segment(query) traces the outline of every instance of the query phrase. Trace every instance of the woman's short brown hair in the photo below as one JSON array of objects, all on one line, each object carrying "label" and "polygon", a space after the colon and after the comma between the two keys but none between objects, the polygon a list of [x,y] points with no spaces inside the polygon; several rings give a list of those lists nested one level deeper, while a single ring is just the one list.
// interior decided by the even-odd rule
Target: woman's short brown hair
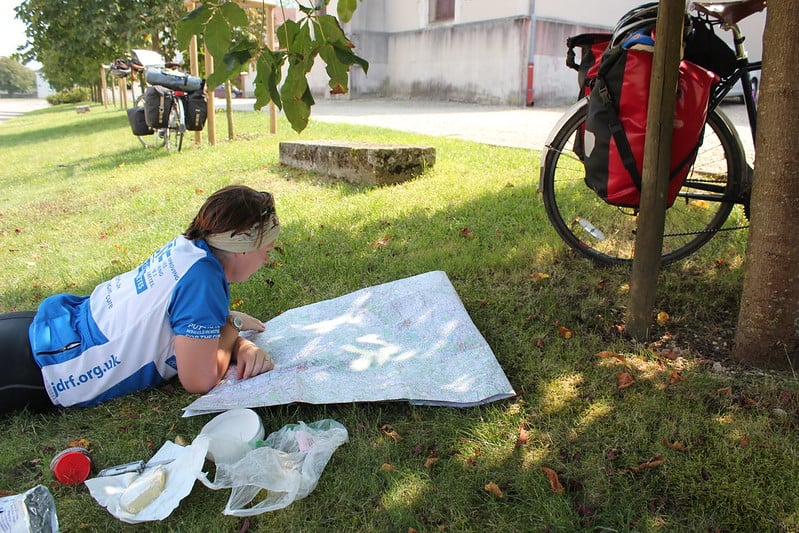
[{"label": "woman's short brown hair", "polygon": [[273,196],[267,192],[260,192],[243,185],[231,185],[218,190],[208,197],[183,235],[190,240],[206,239],[211,234],[248,232],[254,228],[261,232],[267,223],[276,223],[276,215]]}]

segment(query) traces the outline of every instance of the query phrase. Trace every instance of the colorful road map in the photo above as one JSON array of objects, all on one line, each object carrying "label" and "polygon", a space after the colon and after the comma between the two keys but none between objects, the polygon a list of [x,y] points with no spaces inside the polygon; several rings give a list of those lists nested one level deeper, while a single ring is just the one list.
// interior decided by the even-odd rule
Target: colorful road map
[{"label": "colorful road map", "polygon": [[467,407],[512,397],[515,393],[489,346],[470,318],[445,272],[435,271],[364,289],[336,298],[289,310],[265,323],[266,331],[256,334],[243,334],[270,353],[276,362],[274,370],[247,380],[236,381],[234,369],[212,390],[184,408],[184,417],[235,409],[299,403],[322,404],[382,401],[407,401],[413,404]]}]

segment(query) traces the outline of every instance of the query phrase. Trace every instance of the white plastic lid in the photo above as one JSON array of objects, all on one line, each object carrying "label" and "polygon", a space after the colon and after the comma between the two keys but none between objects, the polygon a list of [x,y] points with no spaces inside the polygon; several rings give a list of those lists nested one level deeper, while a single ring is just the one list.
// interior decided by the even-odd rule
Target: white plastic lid
[{"label": "white plastic lid", "polygon": [[243,456],[254,442],[264,438],[264,428],[260,417],[252,409],[233,409],[218,415],[209,421],[202,429],[198,437],[206,437],[209,442],[207,458],[216,462],[232,462]]}]

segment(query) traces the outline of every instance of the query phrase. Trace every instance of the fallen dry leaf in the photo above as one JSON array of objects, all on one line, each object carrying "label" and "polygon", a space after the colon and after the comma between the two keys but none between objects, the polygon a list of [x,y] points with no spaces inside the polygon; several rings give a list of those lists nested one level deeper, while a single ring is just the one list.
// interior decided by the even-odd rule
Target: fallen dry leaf
[{"label": "fallen dry leaf", "polygon": [[758,402],[745,393],[741,393],[741,399],[742,401],[746,406],[753,407],[758,405]]},{"label": "fallen dry leaf", "polygon": [[424,465],[424,468],[428,468],[428,469],[439,460],[438,456],[434,454],[432,454],[426,458]]},{"label": "fallen dry leaf", "polygon": [[616,381],[617,389],[622,390],[632,385],[636,382],[633,377],[630,373],[626,372],[619,372],[616,376]]},{"label": "fallen dry leaf", "polygon": [[622,355],[615,352],[609,351],[601,351],[596,354],[595,353],[596,357],[603,358],[614,358],[623,363],[626,363],[626,358]]},{"label": "fallen dry leaf", "polygon": [[530,279],[535,283],[537,283],[543,280],[550,278],[550,275],[546,273],[541,272],[537,272],[529,275]]},{"label": "fallen dry leaf", "polygon": [[677,451],[684,452],[686,452],[690,450],[682,444],[681,441],[676,441],[672,443],[669,442],[664,440],[663,443],[667,447]]},{"label": "fallen dry leaf", "polygon": [[661,311],[657,313],[657,315],[656,320],[658,325],[662,326],[666,326],[669,322],[670,318],[668,313],[664,311]]},{"label": "fallen dry leaf", "polygon": [[723,394],[731,398],[732,396],[732,391],[731,387],[724,387],[726,388],[712,389],[713,392],[717,392],[718,393]]},{"label": "fallen dry leaf", "polygon": [[391,236],[383,236],[372,243],[372,247],[375,249],[379,248],[384,247],[390,242],[391,238]]},{"label": "fallen dry leaf", "polygon": [[493,482],[489,482],[484,486],[484,490],[490,494],[498,498],[502,498],[504,496],[502,491],[497,484]]},{"label": "fallen dry leaf", "polygon": [[396,471],[396,467],[388,463],[383,463],[380,468],[381,471],[386,472],[392,472]]},{"label": "fallen dry leaf", "polygon": [[395,441],[399,441],[403,439],[394,429],[391,425],[387,424],[380,427],[383,434],[391,438]]},{"label": "fallen dry leaf", "polygon": [[744,447],[745,447],[749,446],[750,442],[750,440],[748,436],[743,436],[739,441],[739,446]]},{"label": "fallen dry leaf", "polygon": [[475,234],[467,227],[465,227],[460,230],[460,234],[462,237],[469,238],[474,238]]},{"label": "fallen dry leaf", "polygon": [[81,447],[79,448],[89,449],[91,443],[87,440],[89,439],[81,438],[69,442],[67,446],[70,447]]},{"label": "fallen dry leaf", "polygon": [[574,335],[573,331],[563,326],[558,326],[558,332],[561,337],[565,339],[571,339]]},{"label": "fallen dry leaf", "polygon": [[189,444],[188,443],[182,436],[178,435],[174,438],[174,443],[177,445],[182,446],[186,446]]},{"label": "fallen dry leaf", "polygon": [[671,371],[670,369],[670,378],[669,383],[672,384],[678,382],[684,381],[686,379],[677,371],[672,369]]},{"label": "fallen dry leaf", "polygon": [[648,461],[637,466],[629,468],[629,470],[636,473],[646,469],[655,468],[653,467],[659,466],[665,462],[665,459],[663,455],[659,454]]},{"label": "fallen dry leaf", "polygon": [[562,494],[564,489],[559,480],[557,473],[553,469],[546,467],[540,467],[539,470],[543,471],[547,477],[549,481],[552,491],[557,494]]},{"label": "fallen dry leaf", "polygon": [[516,442],[513,449],[519,449],[528,442],[529,436],[526,428],[521,425],[518,429],[518,433]]},{"label": "fallen dry leaf", "polygon": [[666,349],[668,350],[663,350],[659,352],[659,355],[667,359],[672,360],[676,360],[679,356],[675,351]]}]

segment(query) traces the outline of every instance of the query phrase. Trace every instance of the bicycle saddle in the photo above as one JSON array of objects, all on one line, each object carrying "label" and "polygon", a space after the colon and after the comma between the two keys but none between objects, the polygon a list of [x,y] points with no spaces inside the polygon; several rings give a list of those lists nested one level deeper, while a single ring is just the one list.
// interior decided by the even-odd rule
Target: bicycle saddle
[{"label": "bicycle saddle", "polygon": [[743,0],[745,1],[721,2],[693,2],[693,7],[699,12],[723,21],[726,25],[733,25],[747,17],[766,8],[766,0]]}]

